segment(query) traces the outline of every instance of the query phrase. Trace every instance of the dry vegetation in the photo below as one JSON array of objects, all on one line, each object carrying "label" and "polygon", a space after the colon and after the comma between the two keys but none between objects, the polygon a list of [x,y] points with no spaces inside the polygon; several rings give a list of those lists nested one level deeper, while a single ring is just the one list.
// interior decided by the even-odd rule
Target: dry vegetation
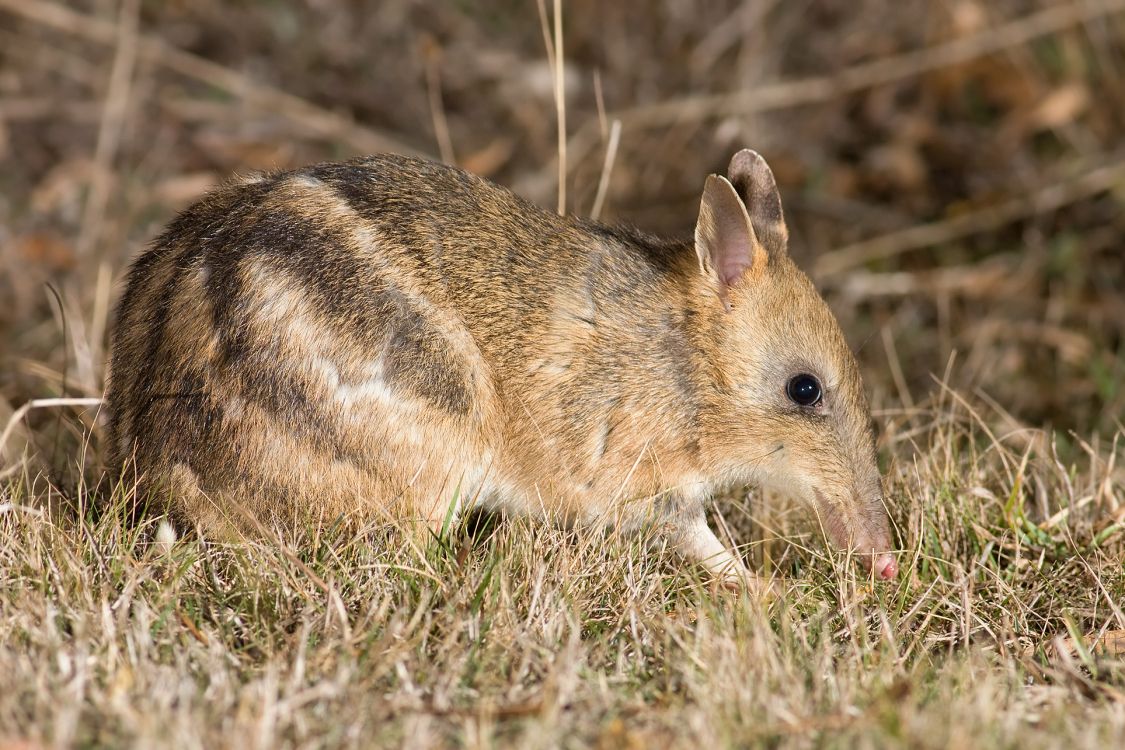
[{"label": "dry vegetation", "polygon": [[717,519],[756,563],[785,576],[786,594],[768,606],[711,590],[653,539],[551,530],[514,519],[477,519],[416,550],[385,528],[354,539],[325,528],[269,545],[218,546],[127,523],[129,494],[99,471],[101,429],[95,406],[46,404],[11,416],[31,399],[99,398],[115,283],[129,258],[171,215],[225,175],[391,148],[451,159],[551,207],[559,199],[554,59],[535,2],[264,3],[0,0],[0,748],[60,746],[714,746],[1125,747],[1125,248],[1125,1],[915,0],[606,3],[567,1],[564,26],[567,209],[668,232],[690,228],[703,177],[744,144],[768,156],[781,182],[799,260],[814,272],[858,349],[873,396],[905,575],[896,585],[870,587],[845,560],[832,559],[800,508],[752,494],[719,504]]}]

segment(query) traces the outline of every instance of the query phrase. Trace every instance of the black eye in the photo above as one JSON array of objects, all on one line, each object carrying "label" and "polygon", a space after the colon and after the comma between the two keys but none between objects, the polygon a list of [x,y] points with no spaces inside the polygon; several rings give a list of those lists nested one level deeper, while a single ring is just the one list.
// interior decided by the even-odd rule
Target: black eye
[{"label": "black eye", "polygon": [[796,404],[807,407],[818,405],[822,399],[822,389],[820,383],[814,376],[807,374],[798,374],[788,381],[786,391],[789,398]]}]

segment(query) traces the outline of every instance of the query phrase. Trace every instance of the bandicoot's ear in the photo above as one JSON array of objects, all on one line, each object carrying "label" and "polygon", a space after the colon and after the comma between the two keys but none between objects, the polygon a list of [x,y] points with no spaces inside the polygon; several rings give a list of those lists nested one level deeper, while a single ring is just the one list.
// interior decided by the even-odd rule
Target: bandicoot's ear
[{"label": "bandicoot's ear", "polygon": [[717,284],[717,291],[725,306],[729,308],[727,291],[749,271],[762,269],[767,260],[765,251],[757,240],[754,227],[743,203],[731,182],[722,176],[710,175],[706,180],[695,232],[695,245],[702,272],[711,276]]},{"label": "bandicoot's ear", "polygon": [[745,206],[757,238],[769,255],[774,256],[786,252],[788,233],[782,210],[781,201],[773,173],[763,157],[753,150],[743,149],[734,155],[728,168],[728,177]]}]

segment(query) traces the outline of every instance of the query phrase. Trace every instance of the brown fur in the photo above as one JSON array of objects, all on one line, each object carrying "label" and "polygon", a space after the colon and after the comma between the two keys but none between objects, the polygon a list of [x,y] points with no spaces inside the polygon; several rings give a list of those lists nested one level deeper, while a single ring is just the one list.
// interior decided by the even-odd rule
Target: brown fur
[{"label": "brown fur", "polygon": [[[743,481],[779,487],[816,503],[837,543],[882,553],[890,544],[859,371],[828,308],[785,252],[786,231],[772,176],[760,157],[747,150],[733,159],[729,179],[710,177],[693,246],[548,213],[473,175],[427,161],[385,155],[232,182],[185,211],[133,265],[118,313],[108,390],[114,464],[132,459],[146,486],[166,488],[175,513],[213,535],[312,515],[418,520],[439,529],[454,499],[561,520],[635,527],[650,520],[665,524],[684,552],[728,578],[744,572],[703,523],[703,502],[719,487]],[[823,406],[810,411],[787,400],[785,384],[797,372],[815,373],[827,387]]]}]

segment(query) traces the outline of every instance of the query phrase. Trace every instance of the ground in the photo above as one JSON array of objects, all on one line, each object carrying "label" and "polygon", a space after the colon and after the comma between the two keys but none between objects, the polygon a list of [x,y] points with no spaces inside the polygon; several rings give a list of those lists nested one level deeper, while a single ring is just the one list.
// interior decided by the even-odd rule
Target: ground
[{"label": "ground", "polygon": [[[761,2],[609,4],[572,0],[561,7],[566,158],[558,143],[554,4],[389,2],[377,4],[0,0],[0,692],[0,749],[62,747],[588,746],[1125,747],[1125,228],[1125,2]],[[878,585],[828,549],[804,507],[748,489],[718,500],[712,520],[758,570],[779,577],[780,594],[768,602],[718,589],[664,547],[656,529],[625,537],[600,530],[563,530],[517,518],[476,518],[414,546],[392,528],[310,528],[296,537],[223,545],[130,517],[131,492],[101,466],[106,336],[126,262],[179,210],[227,175],[382,150],[418,152],[462,165],[555,208],[562,160],[566,210],[669,233],[690,231],[704,178],[744,145],[762,151],[778,174],[797,261],[812,273],[857,351],[872,400],[903,576]]]}]

